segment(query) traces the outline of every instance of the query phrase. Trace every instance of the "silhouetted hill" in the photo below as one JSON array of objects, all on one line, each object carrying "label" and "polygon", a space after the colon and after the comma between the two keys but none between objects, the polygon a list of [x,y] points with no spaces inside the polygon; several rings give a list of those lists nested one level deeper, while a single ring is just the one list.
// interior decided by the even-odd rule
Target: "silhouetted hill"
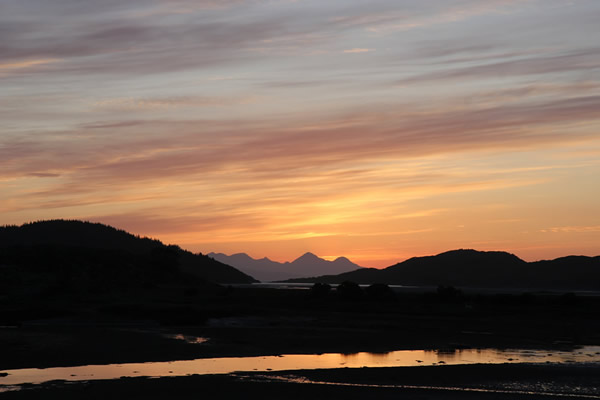
[{"label": "silhouetted hill", "polygon": [[113,287],[132,287],[173,282],[195,282],[206,281],[218,283],[246,283],[255,282],[253,278],[231,267],[200,254],[193,254],[174,245],[168,246],[157,240],[139,237],[103,224],[78,221],[52,220],[25,224],[21,226],[10,226],[0,227],[0,279],[11,280],[16,284],[32,284],[36,282],[45,282],[63,287],[71,285],[88,286],[98,289]]},{"label": "silhouetted hill", "polygon": [[307,282],[340,283],[344,281],[351,281],[364,284],[381,283],[411,286],[439,286],[437,285],[464,287],[499,288],[588,290],[600,290],[600,257],[571,256],[548,261],[526,262],[514,255],[506,252],[485,252],[473,250],[455,250],[433,256],[415,257],[381,270],[370,268],[334,275],[289,280],[288,282]]},{"label": "silhouetted hill", "polygon": [[309,252],[291,262],[280,263],[271,260],[267,258],[257,259],[252,258],[244,253],[239,253],[228,256],[221,253],[209,253],[208,256],[227,264],[231,265],[248,274],[262,281],[276,281],[312,275],[337,274],[361,268],[359,265],[353,263],[345,257],[340,257],[333,261],[324,260]]}]

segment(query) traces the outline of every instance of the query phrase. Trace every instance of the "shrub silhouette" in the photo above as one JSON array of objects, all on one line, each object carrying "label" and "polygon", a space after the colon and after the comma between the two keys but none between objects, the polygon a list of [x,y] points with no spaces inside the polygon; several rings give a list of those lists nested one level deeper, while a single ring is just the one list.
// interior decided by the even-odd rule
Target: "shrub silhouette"
[{"label": "shrub silhouette", "polygon": [[440,285],[437,289],[437,295],[439,300],[447,302],[455,302],[463,300],[464,296],[462,291],[452,286],[446,286]]},{"label": "shrub silhouette", "polygon": [[396,294],[387,284],[379,283],[375,283],[366,288],[365,291],[368,297],[373,300],[392,300],[396,298]]},{"label": "shrub silhouette", "polygon": [[363,291],[357,283],[350,281],[343,281],[337,288],[337,292],[342,299],[351,300],[357,300],[363,298]]},{"label": "shrub silhouette", "polygon": [[562,305],[569,306],[574,306],[578,304],[579,300],[576,294],[574,293],[571,292],[563,294],[560,298],[560,302]]},{"label": "shrub silhouette", "polygon": [[331,285],[330,285],[326,283],[321,283],[317,282],[311,287],[310,291],[312,296],[321,298],[322,297],[326,297],[331,291]]}]

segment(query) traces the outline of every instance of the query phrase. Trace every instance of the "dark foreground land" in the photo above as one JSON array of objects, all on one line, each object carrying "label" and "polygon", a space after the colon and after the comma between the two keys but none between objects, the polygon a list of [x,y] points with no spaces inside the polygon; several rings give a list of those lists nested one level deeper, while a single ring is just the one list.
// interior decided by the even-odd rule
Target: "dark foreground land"
[{"label": "dark foreground land", "polygon": [[[464,295],[456,290],[422,293],[392,294],[385,290],[355,292],[230,288],[205,289],[173,285],[125,293],[92,294],[79,292],[44,294],[45,298],[7,297],[0,299],[0,371],[8,369],[174,360],[215,357],[333,352],[381,352],[404,349],[521,348],[568,349],[578,345],[600,345],[600,298],[563,294],[510,294]],[[187,398],[191,396],[294,398],[340,396],[359,399],[373,394],[380,398],[432,398],[544,398],[538,391],[598,395],[600,368],[596,365],[511,365],[344,369],[297,372],[292,373],[313,381],[344,382],[344,385],[300,384],[271,378],[283,373],[218,375],[152,379],[138,378],[78,383],[50,383],[20,391],[0,393],[1,398]],[[487,391],[464,391],[402,387],[396,385],[475,388]],[[177,336],[209,338],[207,343],[189,343]],[[534,395],[514,392],[536,388]]]},{"label": "dark foreground land", "polygon": [[[308,290],[248,289],[226,288],[212,292],[196,292],[180,287],[163,287],[150,292],[131,292],[126,295],[57,294],[43,299],[4,299],[0,321],[0,370],[7,369],[171,360],[213,357],[335,352],[350,353],[362,351],[379,352],[407,349],[497,348],[567,348],[577,345],[600,345],[600,297],[540,294],[465,296],[458,293],[421,293],[376,297],[363,294],[357,297],[344,297],[335,292],[316,294]],[[207,344],[191,344],[173,337],[177,334],[209,338]]]}]

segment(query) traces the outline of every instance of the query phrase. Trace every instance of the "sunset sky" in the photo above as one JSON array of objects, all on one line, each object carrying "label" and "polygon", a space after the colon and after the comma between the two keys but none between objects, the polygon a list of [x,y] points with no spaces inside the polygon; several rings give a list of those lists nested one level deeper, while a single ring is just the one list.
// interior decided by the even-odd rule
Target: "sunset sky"
[{"label": "sunset sky", "polygon": [[327,258],[345,256],[363,266],[385,267],[405,259],[460,248],[509,251],[528,261],[575,254],[600,255],[600,0],[168,0],[0,0],[0,224],[20,224],[35,220],[63,218],[100,222],[197,252],[242,252],[279,261],[291,260],[308,251]]}]

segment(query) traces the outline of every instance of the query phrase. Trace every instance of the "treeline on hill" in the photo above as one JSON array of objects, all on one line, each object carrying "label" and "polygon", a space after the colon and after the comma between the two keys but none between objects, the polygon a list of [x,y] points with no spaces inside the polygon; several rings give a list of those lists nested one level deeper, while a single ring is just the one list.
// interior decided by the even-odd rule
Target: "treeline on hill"
[{"label": "treeline on hill", "polygon": [[0,288],[3,292],[28,291],[37,292],[54,288],[100,292],[136,287],[142,288],[154,285],[184,282],[188,284],[219,283],[247,283],[255,280],[232,267],[200,254],[193,254],[174,245],[166,245],[157,240],[139,237],[103,224],[78,221],[54,220],[30,223],[19,226],[0,227]]},{"label": "treeline on hill", "polygon": [[133,287],[147,287],[160,283],[177,282],[181,277],[179,255],[176,249],[167,246],[154,248],[147,253],[136,254],[122,249],[104,249],[69,246],[68,245],[19,245],[0,248],[0,285],[10,288],[37,291],[47,288],[101,292]]}]

